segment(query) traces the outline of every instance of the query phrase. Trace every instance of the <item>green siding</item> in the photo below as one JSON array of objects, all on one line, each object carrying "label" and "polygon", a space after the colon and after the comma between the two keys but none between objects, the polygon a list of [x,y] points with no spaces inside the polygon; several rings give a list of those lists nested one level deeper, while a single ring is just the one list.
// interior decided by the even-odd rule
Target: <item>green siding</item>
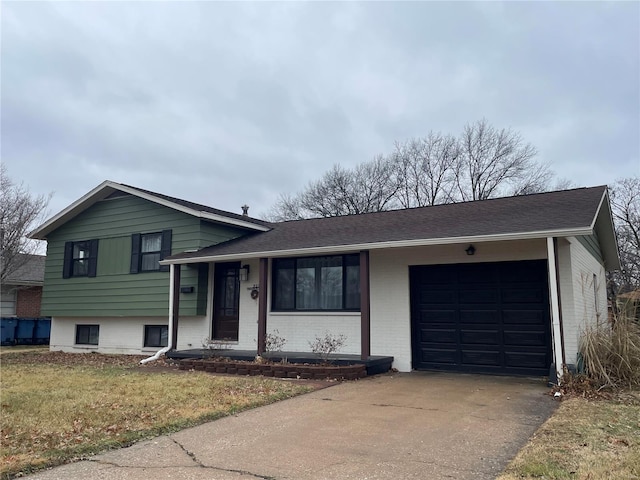
[{"label": "green siding", "polygon": [[596,235],[582,236],[577,236],[578,241],[583,245],[592,256],[602,264],[604,263],[599,241]]},{"label": "green siding", "polygon": [[103,238],[99,240],[98,253],[97,275],[103,276],[107,275],[124,274],[128,274],[130,267],[131,245],[131,236],[111,238]]},{"label": "green siding", "polygon": [[198,264],[198,277],[197,300],[197,305],[196,309],[198,315],[205,315],[206,313],[208,293],[207,289],[209,272],[209,264]]},{"label": "green siding", "polygon": [[202,248],[213,245],[218,244],[236,237],[241,235],[235,235],[230,237],[227,232],[221,231],[218,225],[203,220],[201,222],[201,226],[200,243],[198,248]]},{"label": "green siding", "polygon": [[[157,232],[172,228],[172,253],[195,249],[234,238],[246,233],[242,229],[203,221],[190,215],[132,196],[124,196],[98,202],[50,234],[47,239],[48,243],[42,306],[43,314],[49,316],[160,316],[168,314],[169,272],[149,272],[130,274],[131,234]],[[65,241],[99,239],[97,277],[62,278]],[[186,316],[205,315],[208,285],[207,269],[196,266],[182,266],[181,285],[194,287],[194,293],[180,295],[180,314]]]}]

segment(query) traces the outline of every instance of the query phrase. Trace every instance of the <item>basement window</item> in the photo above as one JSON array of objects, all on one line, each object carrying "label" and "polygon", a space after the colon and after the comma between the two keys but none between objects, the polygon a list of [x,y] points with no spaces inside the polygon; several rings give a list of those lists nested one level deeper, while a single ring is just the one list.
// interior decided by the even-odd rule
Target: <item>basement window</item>
[{"label": "basement window", "polygon": [[78,345],[98,345],[99,339],[99,325],[76,325],[76,336],[75,343]]},{"label": "basement window", "polygon": [[168,325],[145,325],[144,330],[144,347],[166,347],[168,344]]}]

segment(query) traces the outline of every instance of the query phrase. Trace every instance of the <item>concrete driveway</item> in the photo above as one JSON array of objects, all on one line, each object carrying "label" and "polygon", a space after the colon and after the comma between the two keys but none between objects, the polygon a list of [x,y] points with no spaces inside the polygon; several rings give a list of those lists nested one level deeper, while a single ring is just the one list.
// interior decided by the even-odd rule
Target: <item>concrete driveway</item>
[{"label": "concrete driveway", "polygon": [[494,479],[558,405],[545,393],[547,389],[541,380],[518,378],[420,372],[416,373],[387,375],[342,384],[142,443],[27,477],[31,479],[158,479],[278,479],[309,480],[332,479]]}]

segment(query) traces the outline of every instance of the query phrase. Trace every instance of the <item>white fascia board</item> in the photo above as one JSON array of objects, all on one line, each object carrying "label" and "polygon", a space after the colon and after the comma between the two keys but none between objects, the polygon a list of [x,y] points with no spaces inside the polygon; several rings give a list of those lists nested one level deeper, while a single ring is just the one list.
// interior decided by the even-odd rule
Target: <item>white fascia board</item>
[{"label": "white fascia board", "polygon": [[29,233],[28,237],[42,240],[46,239],[46,235],[71,219],[95,203],[107,197],[116,190],[118,190],[193,216],[221,223],[228,224],[244,228],[263,232],[271,229],[268,227],[207,212],[195,210],[172,202],[121,184],[107,180],[92,190],[37,228]]},{"label": "white fascia board", "polygon": [[29,238],[44,240],[46,239],[46,235],[71,219],[84,210],[98,201],[104,199],[116,189],[120,189],[121,185],[108,180],[102,183],[64,209],[52,217],[40,226],[28,234]]},{"label": "white fascia board", "polygon": [[608,194],[608,190],[605,189],[592,223],[592,230],[598,234],[598,239],[601,245],[602,252],[605,262],[605,266],[608,271],[619,270],[621,266],[618,243]]},{"label": "white fascia board", "polygon": [[567,230],[555,230],[535,232],[458,237],[406,240],[329,246],[295,249],[252,252],[222,255],[214,255],[171,260],[163,260],[159,264],[182,264],[238,260],[253,258],[266,258],[297,256],[318,255],[330,253],[341,253],[390,248],[394,248],[441,245],[465,243],[536,239],[551,237],[566,237],[580,235],[589,235],[593,233],[589,227]]}]

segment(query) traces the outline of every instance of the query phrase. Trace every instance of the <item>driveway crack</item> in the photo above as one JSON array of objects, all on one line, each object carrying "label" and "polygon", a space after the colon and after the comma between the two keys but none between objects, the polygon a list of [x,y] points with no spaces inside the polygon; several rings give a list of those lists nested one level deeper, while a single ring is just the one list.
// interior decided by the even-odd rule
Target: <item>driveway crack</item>
[{"label": "driveway crack", "polygon": [[205,469],[209,469],[228,472],[231,473],[236,473],[244,475],[252,476],[252,477],[264,480],[277,480],[276,477],[271,476],[267,475],[263,475],[243,470],[235,469],[229,469],[220,467],[204,465],[196,456],[193,452],[190,451],[186,448],[179,442],[173,438],[169,437],[172,441],[184,451],[194,462],[199,467]]}]

